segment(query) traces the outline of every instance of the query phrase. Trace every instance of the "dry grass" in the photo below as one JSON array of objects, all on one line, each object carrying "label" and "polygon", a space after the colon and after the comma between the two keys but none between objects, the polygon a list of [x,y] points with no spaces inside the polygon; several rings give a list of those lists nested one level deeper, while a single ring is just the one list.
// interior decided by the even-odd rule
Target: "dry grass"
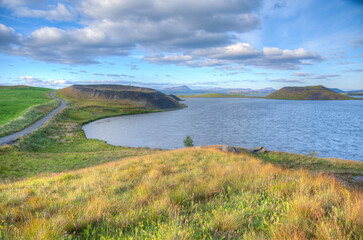
[{"label": "dry grass", "polygon": [[0,239],[143,239],[330,239],[363,239],[363,202],[362,193],[349,190],[332,178],[322,175],[313,176],[307,171],[284,170],[244,154],[238,155],[222,152],[212,149],[189,148],[143,156],[51,176],[34,178],[28,180],[0,185]]}]

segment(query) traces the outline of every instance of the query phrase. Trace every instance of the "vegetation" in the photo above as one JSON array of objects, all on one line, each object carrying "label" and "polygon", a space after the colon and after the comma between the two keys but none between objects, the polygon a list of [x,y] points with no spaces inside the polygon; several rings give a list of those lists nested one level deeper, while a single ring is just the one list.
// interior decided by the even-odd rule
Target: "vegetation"
[{"label": "vegetation", "polygon": [[[17,145],[7,146],[0,147],[0,179],[7,180],[17,179],[36,175],[42,173],[44,174],[78,169],[103,163],[118,160],[122,158],[154,152],[159,150],[141,149],[113,146],[99,140],[87,139],[81,127],[84,124],[97,119],[109,116],[124,115],[151,112],[153,110],[120,105],[97,101],[83,101],[75,99],[67,98],[69,107],[66,108],[51,120],[45,126],[20,140]],[[64,96],[58,96],[64,98]]]},{"label": "vegetation", "polygon": [[74,85],[63,89],[59,91],[65,96],[78,99],[89,100],[94,100],[103,101],[108,104],[110,103],[121,104],[136,107],[134,106],[142,107],[167,110],[168,109],[176,109],[180,108],[185,107],[184,105],[179,103],[176,99],[161,92],[154,90],[154,89],[138,87],[122,85]]},{"label": "vegetation", "polygon": [[363,176],[363,163],[359,162],[317,158],[312,156],[275,152],[260,154],[243,153],[239,154],[222,152],[213,147],[183,149],[171,151],[153,150],[145,148],[140,149],[112,146],[103,141],[85,138],[81,125],[103,117],[151,112],[150,109],[114,104],[103,101],[95,101],[66,98],[69,106],[57,115],[44,127],[23,138],[15,145],[0,147],[0,239],[280,239],[360,239],[363,234],[363,193],[348,187],[330,176]]},{"label": "vegetation", "polygon": [[191,137],[189,136],[187,136],[184,140],[183,142],[185,147],[190,147],[194,146],[193,143],[193,141]]},{"label": "vegetation", "polygon": [[28,109],[24,114],[24,115],[15,119],[4,125],[0,125],[0,137],[6,136],[24,129],[39,120],[44,117],[48,114],[54,109],[59,106],[59,101],[55,100],[52,101],[47,103],[37,105]]},{"label": "vegetation", "polygon": [[[49,92],[53,89],[35,87],[31,87],[21,85],[17,86],[1,86],[0,89],[0,125],[7,124],[13,120],[22,116],[28,111],[30,107],[33,107],[37,105],[51,102],[53,99],[48,96]],[[37,113],[41,114],[42,110]],[[36,119],[37,117],[32,118]],[[35,115],[37,115],[35,111]],[[42,109],[42,107],[39,108]]]},{"label": "vegetation", "polygon": [[363,190],[363,181],[354,182],[354,176],[363,176],[363,162],[357,161],[345,160],[329,158],[319,158],[315,156],[310,156],[291,153],[281,152],[269,152],[264,154],[254,155],[254,156],[259,158],[265,162],[280,166],[286,169],[306,169],[312,172],[319,173],[325,173],[337,177],[345,182],[355,186]]},{"label": "vegetation", "polygon": [[363,96],[363,92],[356,92],[352,93],[348,93],[348,95],[355,96]]},{"label": "vegetation", "polygon": [[355,99],[350,97],[337,93],[332,90],[320,85],[318,86],[296,87],[285,87],[267,96],[266,98],[274,99],[297,100],[344,100]]},{"label": "vegetation", "polygon": [[226,153],[211,149],[195,149],[178,150],[143,156],[67,173],[0,185],[0,219],[1,223],[0,236],[4,239],[177,239],[360,239],[363,233],[363,193],[351,191],[333,179],[323,175],[313,176],[307,171],[284,170],[245,154]]}]

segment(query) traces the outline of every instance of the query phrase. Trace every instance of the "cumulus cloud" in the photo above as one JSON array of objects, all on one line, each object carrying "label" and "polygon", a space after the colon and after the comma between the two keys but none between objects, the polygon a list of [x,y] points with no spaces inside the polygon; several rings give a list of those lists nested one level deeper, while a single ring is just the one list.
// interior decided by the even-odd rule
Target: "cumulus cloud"
[{"label": "cumulus cloud", "polygon": [[251,45],[247,43],[237,43],[223,47],[198,49],[183,54],[150,56],[143,58],[146,60],[154,63],[182,65],[194,67],[207,66],[215,66],[233,64],[237,63],[244,66],[251,66],[268,68],[273,69],[285,69],[289,70],[294,69],[300,69],[299,65],[303,63],[304,59],[318,62],[323,60],[319,54],[301,48],[294,50],[284,50],[276,48],[270,48],[264,47],[262,51],[255,48]]},{"label": "cumulus cloud", "polygon": [[255,57],[261,54],[261,51],[258,50],[248,43],[237,43],[235,44],[234,44],[223,47],[214,48],[200,49],[192,51],[191,54],[194,55],[206,57],[214,59],[225,59],[227,60],[232,59],[230,60],[239,59],[245,59]]},{"label": "cumulus cloud", "polygon": [[4,50],[10,47],[11,44],[17,44],[19,41],[20,35],[16,34],[14,29],[10,27],[8,27],[0,23],[0,49],[4,49]]},{"label": "cumulus cloud", "polygon": [[14,11],[14,15],[18,16],[18,17],[39,18],[43,18],[48,20],[65,21],[71,21],[76,19],[77,15],[76,11],[73,9],[69,7],[67,7],[63,4],[58,2],[57,6],[49,6],[48,5],[47,10],[37,9],[32,9],[28,7],[24,6],[19,6],[15,7]]},{"label": "cumulus cloud", "polygon": [[[259,17],[256,13],[260,7],[262,0],[203,0],[199,1],[189,0],[141,0],[137,1],[131,0],[120,1],[86,0],[49,5],[46,1],[2,0],[0,4],[12,10],[14,15],[21,17],[35,17],[58,21],[74,20],[79,15],[84,28],[63,29],[52,27],[43,27],[34,31],[30,36],[25,37],[16,50],[11,54],[28,56],[41,61],[65,63],[70,64],[82,64],[97,63],[97,58],[104,56],[122,56],[127,55],[137,46],[157,51],[170,53],[201,48],[222,46],[230,43],[236,38],[236,34],[244,33],[257,28],[260,21]],[[200,65],[211,65],[210,61],[206,61]]]},{"label": "cumulus cloud", "polygon": [[322,60],[319,54],[302,48],[293,50],[270,47],[256,48],[249,43],[243,42],[238,42],[238,37],[242,33],[257,29],[261,20],[257,14],[261,8],[262,0],[137,0],[111,1],[93,0],[69,1],[55,5],[49,5],[47,1],[35,0],[1,0],[0,4],[12,10],[14,15],[25,17],[37,17],[55,21],[73,20],[79,16],[82,27],[69,28],[65,29],[47,26],[35,30],[27,36],[18,37],[13,29],[0,24],[0,34],[8,34],[0,40],[12,43],[16,47],[7,48],[7,53],[30,57],[41,61],[68,64],[87,64],[98,63],[99,58],[105,56],[128,56],[136,49],[142,49],[151,54],[142,58],[146,61],[159,64],[172,64],[193,67],[211,67],[229,65],[251,66],[274,69],[299,69],[299,65],[308,64]]}]

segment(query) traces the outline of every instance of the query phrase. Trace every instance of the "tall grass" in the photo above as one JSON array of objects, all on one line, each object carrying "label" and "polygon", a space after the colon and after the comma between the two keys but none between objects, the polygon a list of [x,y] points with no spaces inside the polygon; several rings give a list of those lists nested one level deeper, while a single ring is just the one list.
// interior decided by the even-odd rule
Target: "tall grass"
[{"label": "tall grass", "polygon": [[284,170],[245,154],[236,155],[211,149],[190,148],[131,158],[123,161],[103,164],[98,166],[51,176],[45,176],[13,183],[4,183],[0,185],[0,239],[197,239],[363,239],[363,202],[362,193],[350,190],[332,178],[322,175],[313,176],[306,170]]}]

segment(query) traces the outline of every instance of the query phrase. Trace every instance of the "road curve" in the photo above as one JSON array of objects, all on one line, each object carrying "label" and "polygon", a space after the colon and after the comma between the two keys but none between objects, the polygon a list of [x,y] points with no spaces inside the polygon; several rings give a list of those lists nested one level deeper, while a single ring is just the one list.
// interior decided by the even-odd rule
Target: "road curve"
[{"label": "road curve", "polygon": [[55,109],[46,116],[38,121],[32,125],[20,131],[1,138],[0,139],[0,146],[5,144],[9,144],[14,142],[17,138],[30,134],[32,131],[37,129],[44,125],[46,122],[59,112],[64,108],[66,107],[66,102],[63,100],[54,96],[54,91],[50,93],[51,97],[59,101],[60,101],[60,106]]}]

